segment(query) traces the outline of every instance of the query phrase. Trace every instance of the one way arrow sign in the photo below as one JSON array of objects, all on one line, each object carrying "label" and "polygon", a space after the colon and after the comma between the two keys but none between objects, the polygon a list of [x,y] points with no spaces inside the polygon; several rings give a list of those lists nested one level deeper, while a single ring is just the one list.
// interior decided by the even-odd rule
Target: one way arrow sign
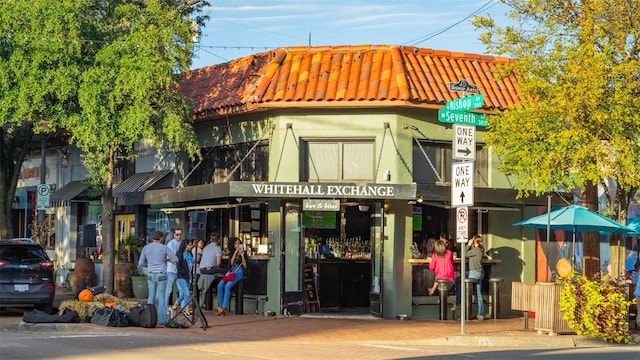
[{"label": "one way arrow sign", "polygon": [[452,171],[453,177],[451,185],[451,205],[454,207],[474,206],[474,194],[473,190],[474,180],[474,170],[473,161],[468,162],[452,163]]},{"label": "one way arrow sign", "polygon": [[476,149],[475,130],[475,126],[454,124],[453,129],[454,134],[453,141],[452,158],[460,160],[475,160]]}]

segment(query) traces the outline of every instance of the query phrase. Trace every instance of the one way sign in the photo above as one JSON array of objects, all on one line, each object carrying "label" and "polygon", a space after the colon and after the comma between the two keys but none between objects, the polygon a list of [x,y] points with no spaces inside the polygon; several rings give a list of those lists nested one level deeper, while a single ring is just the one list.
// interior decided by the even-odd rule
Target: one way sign
[{"label": "one way sign", "polygon": [[452,164],[452,171],[453,177],[451,185],[452,194],[451,205],[454,207],[474,206],[473,188],[474,182],[474,168],[472,160],[471,162],[461,162]]},{"label": "one way sign", "polygon": [[475,160],[476,149],[475,130],[475,126],[455,124],[454,123],[453,128],[454,133],[452,155],[453,159],[464,160]]}]

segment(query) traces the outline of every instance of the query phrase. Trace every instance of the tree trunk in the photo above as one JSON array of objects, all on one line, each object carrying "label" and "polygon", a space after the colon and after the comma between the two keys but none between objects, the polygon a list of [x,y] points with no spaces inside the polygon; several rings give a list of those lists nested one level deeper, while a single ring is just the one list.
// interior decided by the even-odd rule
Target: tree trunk
[{"label": "tree trunk", "polygon": [[[583,232],[583,274],[589,279],[593,278],[594,275],[600,272],[600,251],[599,232]],[[598,212],[598,194],[597,187],[590,181],[583,187],[582,194],[582,205],[593,211]]]},{"label": "tree trunk", "polygon": [[113,175],[115,164],[115,151],[110,149],[110,155],[108,167],[108,173],[107,178],[103,186],[101,201],[103,206],[102,211],[102,224],[101,229],[103,253],[103,283],[106,287],[107,294],[113,294],[114,286],[114,264],[115,260],[114,225],[114,221],[113,214],[114,206],[112,193]]},{"label": "tree trunk", "polygon": [[102,214],[102,224],[101,229],[103,253],[103,283],[106,287],[106,292],[109,294],[113,294],[114,284],[114,264],[115,258],[114,253],[115,249],[114,238],[113,201],[111,188],[107,189],[105,187],[101,198],[103,207]]}]

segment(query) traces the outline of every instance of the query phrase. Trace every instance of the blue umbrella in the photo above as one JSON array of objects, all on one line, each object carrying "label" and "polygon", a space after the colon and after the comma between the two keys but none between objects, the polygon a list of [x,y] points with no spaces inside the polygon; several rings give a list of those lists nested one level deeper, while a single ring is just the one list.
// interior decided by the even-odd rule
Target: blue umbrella
[{"label": "blue umbrella", "polygon": [[543,214],[532,218],[515,223],[513,226],[520,226],[536,228],[548,228],[552,230],[572,231],[573,235],[573,239],[572,246],[574,250],[573,263],[575,259],[575,242],[576,232],[584,232],[625,233],[633,233],[637,231],[630,227],[623,225],[600,214],[578,205],[571,205],[552,211],[547,214]]},{"label": "blue umbrella", "polygon": [[627,235],[631,236],[635,236],[640,235],[640,217],[633,217],[635,218],[627,219],[627,224],[626,226],[631,228],[635,231],[632,233],[628,233]]},{"label": "blue umbrella", "polygon": [[515,223],[513,226],[522,226],[536,228],[547,228],[548,225],[551,230],[560,230],[576,232],[581,232],[585,231],[590,232],[619,233],[634,233],[636,230],[621,224],[600,214],[578,205],[571,205],[549,212],[551,213],[541,215]]}]

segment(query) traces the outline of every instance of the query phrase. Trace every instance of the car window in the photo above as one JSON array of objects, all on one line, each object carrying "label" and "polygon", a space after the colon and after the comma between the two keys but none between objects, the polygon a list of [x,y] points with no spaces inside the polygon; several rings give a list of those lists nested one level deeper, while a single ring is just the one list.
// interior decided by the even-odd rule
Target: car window
[{"label": "car window", "polygon": [[0,259],[7,261],[19,261],[23,262],[34,261],[48,260],[45,253],[39,248],[35,247],[13,246],[2,246],[0,249]]}]

